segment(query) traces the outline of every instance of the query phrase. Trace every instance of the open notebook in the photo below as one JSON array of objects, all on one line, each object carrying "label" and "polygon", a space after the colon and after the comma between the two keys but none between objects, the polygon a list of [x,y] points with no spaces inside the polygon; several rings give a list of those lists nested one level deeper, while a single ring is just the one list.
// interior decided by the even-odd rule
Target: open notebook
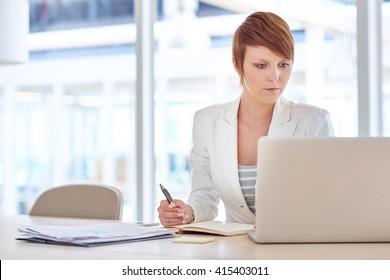
[{"label": "open notebook", "polygon": [[325,242],[390,242],[390,138],[288,138],[281,139],[262,137],[258,143],[258,178],[256,190],[256,231],[252,231],[249,235],[254,241],[262,243]]},{"label": "open notebook", "polygon": [[212,234],[226,236],[231,236],[245,234],[250,230],[253,230],[254,225],[237,223],[225,223],[218,221],[207,221],[209,222],[204,222],[188,224],[181,225],[175,226],[179,231],[179,233],[195,232]]}]

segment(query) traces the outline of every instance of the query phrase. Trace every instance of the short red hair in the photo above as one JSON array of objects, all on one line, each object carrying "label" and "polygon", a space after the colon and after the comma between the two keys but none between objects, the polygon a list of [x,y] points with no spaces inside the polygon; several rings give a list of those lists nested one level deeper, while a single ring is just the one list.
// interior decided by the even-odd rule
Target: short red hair
[{"label": "short red hair", "polygon": [[233,37],[232,54],[235,67],[239,74],[241,84],[243,84],[243,67],[245,56],[246,46],[262,46],[267,48],[276,54],[288,60],[294,60],[294,40],[290,29],[286,21],[274,13],[266,12],[254,12],[246,18],[244,22],[239,26],[235,32]]}]

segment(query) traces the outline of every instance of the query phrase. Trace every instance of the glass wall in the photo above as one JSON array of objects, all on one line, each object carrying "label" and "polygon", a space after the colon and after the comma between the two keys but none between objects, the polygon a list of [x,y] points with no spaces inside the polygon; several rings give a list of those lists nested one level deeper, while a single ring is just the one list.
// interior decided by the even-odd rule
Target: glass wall
[{"label": "glass wall", "polygon": [[390,29],[387,27],[390,26],[390,2],[386,1],[382,4],[382,23],[383,43],[382,47],[383,55],[383,89],[383,116],[382,120],[383,126],[383,132],[384,136],[390,136]]},{"label": "glass wall", "polygon": [[38,86],[24,87],[20,86],[15,93],[14,129],[14,148],[13,152],[15,164],[15,182],[17,190],[18,208],[18,212],[23,214],[27,212],[30,204],[40,191],[42,186],[49,186],[51,181],[51,176],[53,169],[53,159],[51,156],[55,147],[51,141],[52,131],[54,124],[51,116],[52,110],[50,104],[50,97],[51,93],[50,86]]},{"label": "glass wall", "polygon": [[[355,6],[333,1],[313,1],[312,5],[299,5],[300,0],[287,2],[274,0],[271,5],[268,1],[245,1],[245,8],[241,6],[235,8],[227,2],[220,2],[220,9],[226,9],[229,13],[206,18],[197,16],[200,8],[195,1],[172,1],[170,6],[164,6],[167,23],[162,31],[156,62],[156,135],[157,171],[157,181],[165,180],[175,197],[186,200],[190,189],[190,169],[188,164],[191,144],[193,114],[197,109],[217,103],[232,101],[239,97],[241,91],[238,78],[231,64],[231,43],[233,32],[249,13],[260,10],[265,10],[277,13],[287,20],[292,30],[296,44],[296,53],[293,73],[289,85],[284,94],[290,100],[313,104],[327,109],[330,113],[337,136],[357,136],[356,85],[356,31]],[[332,14],[332,23],[325,18],[326,14]],[[191,41],[187,38],[185,33],[182,29],[191,34]],[[300,6],[299,12],[291,7]],[[223,219],[224,213],[220,210],[220,218]]]},{"label": "glass wall", "polygon": [[104,0],[30,0],[30,26],[32,32],[37,32],[50,30],[65,29],[106,25],[134,22],[133,0],[112,0],[108,1]]},{"label": "glass wall", "polygon": [[[135,86],[136,80],[135,33],[133,0],[30,0],[30,62],[24,65],[0,67],[0,102],[0,146],[0,196],[3,212],[26,213],[38,194],[48,187],[73,182],[111,184],[123,190],[125,201],[124,219],[135,219],[136,190],[135,177],[137,166],[135,159]],[[185,200],[189,194],[191,173],[189,158],[191,148],[192,120],[195,111],[206,106],[237,99],[241,92],[238,78],[231,64],[231,40],[234,31],[249,13],[258,10],[272,11],[286,19],[291,27],[296,43],[296,55],[293,74],[284,95],[291,100],[313,104],[329,110],[337,136],[357,136],[357,120],[356,5],[350,1],[318,0],[272,1],[262,0],[257,1],[243,0],[239,6],[233,1],[156,0],[157,16],[155,27],[155,122],[156,182],[165,184],[175,197]],[[390,107],[390,37],[387,29],[383,27],[384,45],[384,133],[390,135],[389,111]],[[387,26],[390,18],[389,3],[383,3],[383,26]],[[156,200],[148,203],[154,212],[162,196],[156,185]],[[5,125],[3,119],[10,122]]]},{"label": "glass wall", "polygon": [[[0,89],[7,89],[7,97],[6,104],[8,120],[14,120],[6,127],[13,132],[5,137],[8,147],[6,167],[12,172],[0,173],[4,183],[0,188],[4,200],[10,201],[2,212],[28,213],[29,209],[40,192],[56,185],[72,183],[100,183],[113,185],[121,189],[125,196],[126,209],[132,208],[135,189],[133,173],[136,166],[134,159],[134,70],[134,59],[129,54],[113,58],[99,57],[58,59],[49,61],[35,61],[25,65],[1,68]],[[132,219],[135,215],[134,211],[126,211],[123,218]],[[1,136],[1,148],[6,147]],[[1,153],[1,163],[3,163],[3,153]],[[2,104],[0,114],[4,113]],[[16,81],[9,77],[18,77]],[[1,135],[5,132],[2,128]]]},{"label": "glass wall", "polygon": [[[0,88],[0,205],[4,205],[4,194],[3,196],[4,190],[4,162],[4,130],[5,132],[4,123],[4,93],[2,88]],[[0,209],[2,208],[1,206]]]},{"label": "glass wall", "polygon": [[[172,51],[183,57],[174,64],[169,63],[172,54],[162,51],[157,53],[156,72],[156,134],[155,139],[157,166],[157,182],[161,182],[167,185],[175,197],[185,200],[189,194],[191,173],[189,162],[189,155],[192,145],[192,122],[195,111],[209,105],[237,98],[239,90],[239,82],[230,63],[230,49],[210,49],[199,53],[183,50]],[[157,197],[162,198],[159,191]],[[159,68],[158,65],[165,65]]]},{"label": "glass wall", "polygon": [[64,125],[62,134],[64,139],[65,147],[63,155],[64,157],[63,161],[65,164],[65,177],[75,181],[95,181],[102,178],[102,157],[103,153],[101,149],[101,143],[105,139],[100,137],[102,128],[104,130],[100,116],[104,102],[101,84],[68,84],[64,86],[64,99],[69,101],[64,109]]}]

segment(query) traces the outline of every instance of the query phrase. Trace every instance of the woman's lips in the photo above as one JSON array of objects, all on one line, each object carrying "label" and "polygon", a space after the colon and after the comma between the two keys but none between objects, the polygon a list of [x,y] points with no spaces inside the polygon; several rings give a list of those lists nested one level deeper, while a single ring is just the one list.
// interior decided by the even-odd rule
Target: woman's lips
[{"label": "woman's lips", "polygon": [[273,88],[265,88],[265,90],[272,93],[276,93],[279,92],[280,88],[276,88],[272,87]]}]

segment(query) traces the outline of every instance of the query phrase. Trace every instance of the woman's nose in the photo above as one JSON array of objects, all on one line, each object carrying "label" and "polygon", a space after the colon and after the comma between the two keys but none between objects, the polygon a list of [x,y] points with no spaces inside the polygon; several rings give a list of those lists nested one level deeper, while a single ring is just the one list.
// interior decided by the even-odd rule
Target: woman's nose
[{"label": "woman's nose", "polygon": [[275,67],[271,67],[269,68],[270,70],[268,74],[268,80],[271,81],[276,81],[278,80],[280,75],[279,70]]}]

